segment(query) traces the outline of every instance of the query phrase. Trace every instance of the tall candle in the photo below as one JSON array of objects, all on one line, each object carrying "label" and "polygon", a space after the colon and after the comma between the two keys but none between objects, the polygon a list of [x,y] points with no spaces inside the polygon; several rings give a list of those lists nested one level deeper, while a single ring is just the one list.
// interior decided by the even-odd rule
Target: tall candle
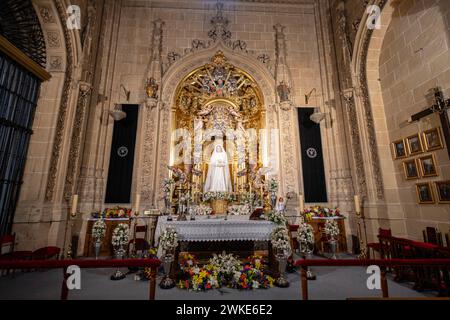
[{"label": "tall candle", "polygon": [[74,214],[77,212],[78,199],[78,195],[76,193],[74,196],[73,194],[72,200],[71,213]]},{"label": "tall candle", "polygon": [[299,195],[299,203],[300,213],[303,213],[304,211],[304,197],[303,195]]},{"label": "tall candle", "polygon": [[360,199],[359,195],[355,195],[354,198],[355,205],[355,209],[356,213],[360,213],[361,212],[361,208]]},{"label": "tall candle", "polygon": [[140,204],[141,196],[140,194],[136,194],[135,207],[135,212],[138,212],[140,208]]}]

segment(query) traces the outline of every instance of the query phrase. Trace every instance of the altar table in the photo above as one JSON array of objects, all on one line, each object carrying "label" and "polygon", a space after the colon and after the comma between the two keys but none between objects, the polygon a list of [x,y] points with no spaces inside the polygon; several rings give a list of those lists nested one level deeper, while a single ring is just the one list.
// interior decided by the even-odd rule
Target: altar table
[{"label": "altar table", "polygon": [[[195,253],[198,258],[210,257],[213,252],[218,253],[222,251],[236,254],[243,257],[261,250],[270,250],[270,240],[271,234],[276,225],[271,222],[264,220],[249,220],[249,215],[241,216],[230,216],[226,219],[222,216],[196,216],[196,220],[192,221],[176,221],[176,217],[173,217],[173,221],[167,221],[167,216],[163,216],[159,217],[155,235],[155,243],[158,244],[160,235],[169,226],[176,229],[180,244],[177,249],[177,253],[187,251]],[[162,251],[160,247],[158,250],[158,257],[162,256]]]},{"label": "altar table", "polygon": [[172,221],[167,221],[167,216],[160,216],[158,222],[155,234],[155,238],[156,244],[158,244],[161,233],[169,226],[177,230],[179,241],[195,242],[210,241],[269,241],[271,233],[275,226],[272,222],[264,220],[258,221],[254,220],[250,220],[247,214],[242,216],[229,216],[225,221],[225,217],[218,217],[196,216],[196,220],[192,221],[177,221],[175,216]]}]

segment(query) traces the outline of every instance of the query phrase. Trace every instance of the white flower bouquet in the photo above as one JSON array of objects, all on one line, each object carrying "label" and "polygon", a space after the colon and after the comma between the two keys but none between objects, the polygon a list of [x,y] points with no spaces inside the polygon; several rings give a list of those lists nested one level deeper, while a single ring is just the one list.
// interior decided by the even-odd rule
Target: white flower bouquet
[{"label": "white flower bouquet", "polygon": [[210,215],[212,212],[212,210],[210,206],[209,205],[201,204],[199,205],[195,205],[191,206],[191,208],[194,214],[197,215]]},{"label": "white flower bouquet", "polygon": [[338,225],[335,221],[329,220],[327,222],[326,220],[324,231],[325,229],[325,234],[332,240],[336,240],[337,236],[341,233],[340,232]]},{"label": "white flower bouquet", "polygon": [[163,250],[168,251],[172,250],[178,246],[178,235],[175,229],[171,227],[167,227],[161,235],[159,241],[159,245]]},{"label": "white flower bouquet", "polygon": [[210,259],[208,264],[212,266],[214,270],[221,273],[226,275],[230,275],[230,276],[240,271],[241,267],[241,264],[239,260],[232,254],[226,254],[226,251],[219,255],[215,254],[214,254],[212,258]]},{"label": "white flower bouquet", "polygon": [[129,240],[129,228],[128,224],[121,223],[114,229],[112,237],[112,245],[115,247],[121,247],[128,244]]},{"label": "white flower bouquet", "polygon": [[245,205],[233,205],[229,207],[228,208],[228,214],[231,215],[247,215],[251,214],[251,210],[249,205],[247,204],[243,204]]},{"label": "white flower bouquet", "polygon": [[278,252],[283,252],[283,254],[287,257],[291,254],[291,250],[290,241],[287,229],[285,226],[278,226],[272,231],[271,238],[271,243],[274,250]]},{"label": "white flower bouquet", "polygon": [[97,241],[99,241],[105,237],[106,231],[106,224],[104,220],[102,219],[98,219],[94,224],[92,228],[92,237]]},{"label": "white flower bouquet", "polygon": [[224,200],[228,202],[230,202],[234,201],[234,196],[233,194],[229,192],[215,191],[211,191],[203,194],[203,200],[206,202],[208,202],[216,200]]},{"label": "white flower bouquet", "polygon": [[278,191],[278,184],[277,180],[276,180],[273,178],[271,178],[268,183],[268,189],[269,193],[276,194]]},{"label": "white flower bouquet", "polygon": [[174,180],[172,179],[167,178],[163,180],[163,193],[165,198],[169,198],[171,190],[172,185],[174,184]]},{"label": "white flower bouquet", "polygon": [[281,213],[283,212],[274,211],[272,211],[269,213],[268,220],[278,225],[286,225],[287,220],[283,214]]},{"label": "white flower bouquet", "polygon": [[299,226],[298,232],[297,239],[301,246],[306,248],[310,247],[314,245],[314,231],[312,226],[306,223],[301,223]]}]

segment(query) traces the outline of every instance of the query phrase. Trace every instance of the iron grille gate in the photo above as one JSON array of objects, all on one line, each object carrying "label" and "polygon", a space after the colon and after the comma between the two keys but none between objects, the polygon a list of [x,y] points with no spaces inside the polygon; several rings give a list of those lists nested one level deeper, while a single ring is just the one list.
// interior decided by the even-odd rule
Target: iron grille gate
[{"label": "iron grille gate", "polygon": [[12,226],[13,219],[21,185],[30,137],[32,133],[32,127],[41,81],[27,70],[13,61],[8,57],[0,53],[0,235],[9,233]]}]

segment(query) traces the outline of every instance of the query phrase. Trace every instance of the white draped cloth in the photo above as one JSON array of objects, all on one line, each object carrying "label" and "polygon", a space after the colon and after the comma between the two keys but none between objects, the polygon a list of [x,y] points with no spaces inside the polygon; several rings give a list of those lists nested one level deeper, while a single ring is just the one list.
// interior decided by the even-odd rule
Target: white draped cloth
[{"label": "white draped cloth", "polygon": [[212,154],[208,171],[207,177],[204,188],[204,192],[232,192],[232,183],[231,183],[228,159],[227,154],[222,145],[216,145]]}]

